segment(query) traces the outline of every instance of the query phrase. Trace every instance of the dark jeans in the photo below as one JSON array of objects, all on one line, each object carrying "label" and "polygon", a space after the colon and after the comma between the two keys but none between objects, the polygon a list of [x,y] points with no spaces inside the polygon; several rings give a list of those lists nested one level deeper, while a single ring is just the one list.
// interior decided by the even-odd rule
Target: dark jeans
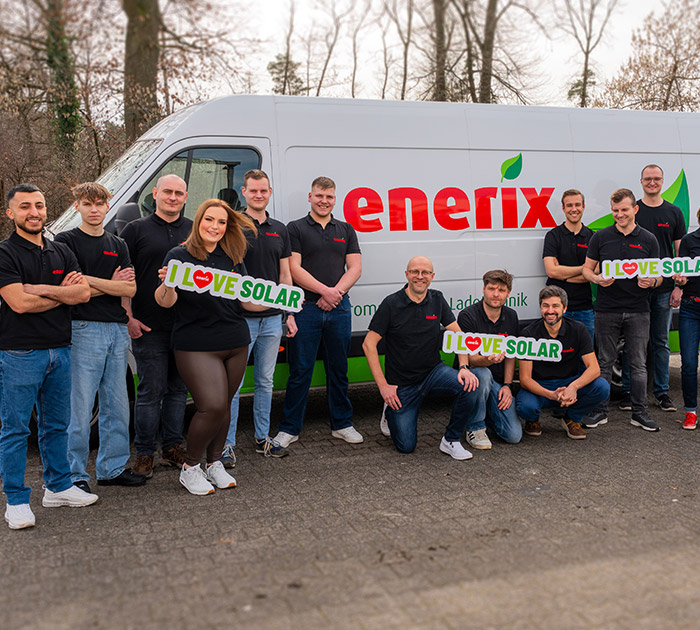
[{"label": "dark jeans", "polygon": [[182,441],[185,408],[187,399],[187,389],[178,372],[171,346],[171,332],[154,331],[144,333],[142,337],[132,340],[132,350],[136,361],[139,380],[134,412],[135,420],[135,446],[137,455],[150,455],[156,451],[159,437],[164,450]]},{"label": "dark jeans", "polygon": [[299,435],[304,421],[309,388],[311,384],[316,357],[321,346],[327,382],[327,395],[330,412],[331,430],[338,430],[351,426],[353,411],[348,395],[347,357],[350,349],[351,333],[351,307],[349,299],[346,294],[337,307],[330,311],[324,311],[312,302],[305,302],[301,311],[294,316],[299,330],[289,343],[289,362],[290,372],[284,404],[284,419],[278,430],[293,435]]},{"label": "dark jeans", "polygon": [[697,409],[698,375],[698,348],[700,344],[700,303],[685,297],[681,302],[679,314],[679,336],[681,356],[681,380],[685,411],[694,413]]},{"label": "dark jeans", "polygon": [[[630,394],[633,413],[642,412],[646,407],[646,390],[647,384],[646,353],[649,336],[650,313],[607,313],[595,312],[595,331],[598,359],[602,378],[610,383],[612,375],[612,369],[617,357],[617,345],[620,335],[624,334],[626,351],[630,369]],[[607,411],[607,403],[598,407],[599,410]]]},{"label": "dark jeans", "polygon": [[592,340],[594,339],[594,312],[591,308],[586,310],[572,311],[565,311],[564,317],[583,323],[586,327]]},{"label": "dark jeans", "polygon": [[[577,391],[577,402],[570,406],[562,408],[559,402],[535,394],[522,388],[516,398],[516,407],[519,418],[530,422],[538,420],[542,409],[555,407],[565,409],[570,420],[580,423],[583,417],[591,412],[602,403],[608,401],[610,390],[610,385],[604,378],[598,377],[586,386]],[[560,387],[566,387],[579,376],[578,375],[564,379],[556,379],[537,381],[541,386],[549,390],[554,391]]]},{"label": "dark jeans", "polygon": [[[459,441],[470,420],[484,417],[489,390],[485,386],[471,392],[465,391],[462,384],[457,379],[458,371],[440,362],[420,384],[398,387],[397,394],[401,403],[401,409],[395,410],[387,407],[386,414],[393,442],[400,452],[409,453],[415,450],[417,439],[417,420],[420,406],[427,395],[454,399],[449,422],[445,431],[445,439],[451,442]],[[473,371],[478,377],[483,376],[482,371],[489,371],[485,368],[478,368]]]}]

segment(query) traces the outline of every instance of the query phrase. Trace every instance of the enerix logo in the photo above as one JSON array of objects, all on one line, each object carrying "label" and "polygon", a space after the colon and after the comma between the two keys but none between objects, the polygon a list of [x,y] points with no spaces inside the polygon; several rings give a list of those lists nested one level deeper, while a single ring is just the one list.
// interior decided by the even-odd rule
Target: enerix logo
[{"label": "enerix logo", "polygon": [[[460,231],[474,227],[478,230],[492,230],[494,213],[500,213],[502,228],[509,229],[542,227],[547,228],[555,227],[556,223],[547,207],[555,188],[533,188],[497,187],[476,188],[471,198],[463,189],[455,187],[446,187],[437,192],[430,207],[430,200],[422,189],[410,187],[401,187],[388,190],[384,199],[376,190],[366,187],[359,187],[352,190],[345,196],[343,209],[345,218],[358,232],[376,232],[387,228],[391,231],[407,231],[409,206],[410,202],[411,231],[428,231],[432,220],[445,230]],[[523,160],[522,153],[505,161],[501,166],[501,181],[517,179],[522,170]]]}]

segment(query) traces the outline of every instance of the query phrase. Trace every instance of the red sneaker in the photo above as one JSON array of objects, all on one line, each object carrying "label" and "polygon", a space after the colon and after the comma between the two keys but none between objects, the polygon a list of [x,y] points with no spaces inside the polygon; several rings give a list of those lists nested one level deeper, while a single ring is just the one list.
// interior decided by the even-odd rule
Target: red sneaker
[{"label": "red sneaker", "polygon": [[684,421],[682,424],[682,428],[685,429],[692,430],[696,429],[697,425],[697,417],[696,413],[692,412],[686,412]]}]

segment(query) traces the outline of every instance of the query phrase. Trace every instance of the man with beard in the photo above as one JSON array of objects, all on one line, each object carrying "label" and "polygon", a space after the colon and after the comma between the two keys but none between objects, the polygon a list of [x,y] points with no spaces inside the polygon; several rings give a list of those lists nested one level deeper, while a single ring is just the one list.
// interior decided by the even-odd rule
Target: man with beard
[{"label": "man with beard", "polygon": [[[467,442],[475,449],[489,449],[493,446],[486,433],[487,424],[500,438],[509,443],[518,443],[522,437],[522,427],[516,413],[511,389],[515,368],[515,358],[506,358],[504,353],[496,355],[471,355],[470,366],[489,368],[479,379],[479,386],[486,390],[488,398],[483,416],[477,417],[466,435]],[[517,312],[505,305],[512,289],[513,276],[504,270],[490,270],[483,275],[483,299],[462,310],[457,319],[459,327],[463,332],[501,335],[505,336],[518,334],[519,325]]]},{"label": "man with beard", "polygon": [[[525,434],[538,437],[542,432],[539,420],[541,409],[555,407],[565,407],[568,415],[560,420],[571,439],[585,439],[586,434],[581,425],[581,419],[609,397],[609,383],[600,376],[600,369],[593,348],[592,341],[584,325],[574,320],[564,318],[567,306],[567,294],[561,287],[547,286],[539,292],[539,301],[542,318],[526,327],[522,334],[536,339],[556,339],[562,343],[561,362],[519,360],[519,369],[521,389],[516,400],[517,413],[525,422]],[[580,367],[581,361],[585,369],[581,372]]]}]

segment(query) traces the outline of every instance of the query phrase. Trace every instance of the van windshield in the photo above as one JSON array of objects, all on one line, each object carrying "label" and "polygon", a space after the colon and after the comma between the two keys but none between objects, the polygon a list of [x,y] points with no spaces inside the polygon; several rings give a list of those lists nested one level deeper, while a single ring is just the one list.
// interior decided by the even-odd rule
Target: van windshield
[{"label": "van windshield", "polygon": [[[131,177],[135,174],[148,158],[162,142],[162,139],[138,140],[103,174],[96,180],[113,194],[122,188]],[[72,203],[67,210],[54,222],[48,227],[52,235],[80,225],[80,216]]]}]

